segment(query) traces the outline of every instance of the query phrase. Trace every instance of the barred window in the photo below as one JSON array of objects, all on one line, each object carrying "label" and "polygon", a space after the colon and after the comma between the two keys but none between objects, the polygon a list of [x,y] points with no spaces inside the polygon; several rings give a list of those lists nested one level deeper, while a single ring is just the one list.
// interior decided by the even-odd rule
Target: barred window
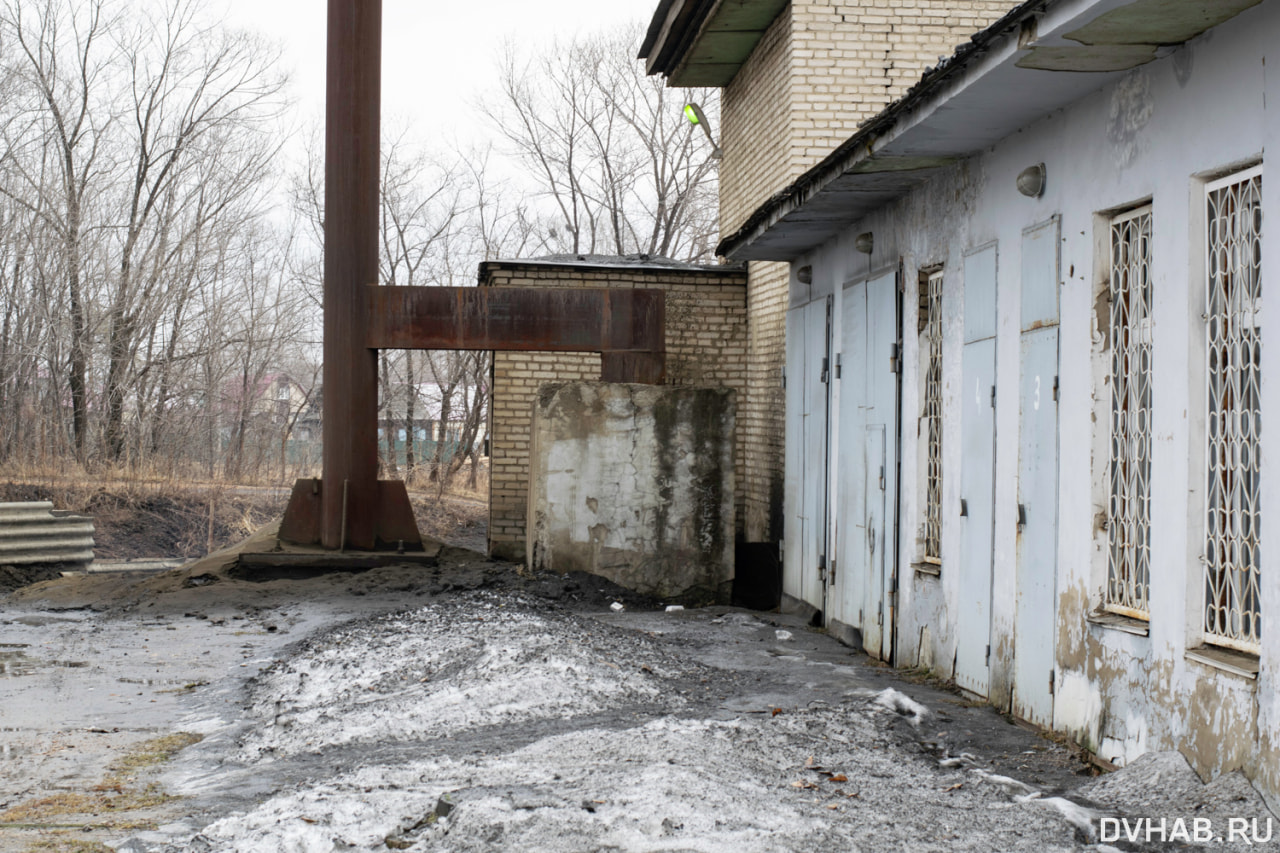
[{"label": "barred window", "polygon": [[926,363],[923,413],[927,460],[925,473],[924,561],[935,564],[941,564],[942,460],[942,297],[943,273],[939,271],[927,277],[922,348]]},{"label": "barred window", "polygon": [[1207,241],[1207,287],[1205,316],[1207,351],[1206,485],[1204,630],[1208,642],[1252,653],[1259,652],[1262,624],[1260,605],[1260,410],[1262,170],[1260,166],[1206,185]]},{"label": "barred window", "polygon": [[1149,619],[1150,540],[1151,404],[1151,254],[1152,210],[1149,204],[1113,218],[1110,227],[1111,260],[1109,337],[1111,350],[1110,378],[1111,386],[1108,521],[1108,575],[1105,604],[1107,610],[1142,619]]}]

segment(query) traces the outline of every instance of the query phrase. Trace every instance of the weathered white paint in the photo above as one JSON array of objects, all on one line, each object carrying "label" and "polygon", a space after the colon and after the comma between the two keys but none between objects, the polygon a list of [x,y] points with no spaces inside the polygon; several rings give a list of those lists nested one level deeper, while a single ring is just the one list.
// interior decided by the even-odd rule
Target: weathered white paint
[{"label": "weathered white paint", "polygon": [[843,283],[842,309],[838,318],[840,350],[838,378],[833,378],[839,429],[834,431],[832,504],[839,512],[832,515],[836,571],[829,577],[828,624],[834,621],[839,632],[854,629],[861,634],[861,645],[869,654],[889,660],[894,612],[891,596],[895,551],[892,538],[895,529],[897,441],[897,380],[895,354],[897,347],[897,272],[892,271]]},{"label": "weathered white paint", "polygon": [[818,610],[824,610],[827,513],[828,383],[825,366],[829,364],[830,335],[830,297],[821,297],[789,311],[787,317],[788,369],[786,399],[784,554],[783,592],[788,597]]},{"label": "weathered white paint", "polygon": [[[997,379],[991,670],[986,693],[997,706],[1009,707],[1016,687],[1018,453],[1022,229],[1061,216],[1060,369],[1056,666],[1052,724],[1109,757],[1126,762],[1147,749],[1181,749],[1205,776],[1242,767],[1274,800],[1280,791],[1280,636],[1268,626],[1280,612],[1280,583],[1274,567],[1280,543],[1265,539],[1262,560],[1264,629],[1258,679],[1251,680],[1187,658],[1186,650],[1199,644],[1203,587],[1200,562],[1204,486],[1203,181],[1259,160],[1280,140],[1280,111],[1265,104],[1279,58],[1267,55],[1280,40],[1280,3],[1263,3],[1152,62],[1047,115],[1028,116],[1029,123],[976,156],[948,168],[796,259],[795,266],[813,265],[813,295],[832,293],[840,316],[841,283],[902,263],[905,282],[916,282],[920,269],[944,264],[944,501],[941,577],[912,574],[918,557],[919,437],[914,429],[902,430],[900,661],[929,660],[949,675],[961,638],[960,503],[962,402],[973,390],[962,387],[966,253],[991,242],[998,246],[995,341]],[[1107,398],[1097,300],[1106,287],[1106,215],[1150,199],[1153,207],[1153,526],[1150,636],[1141,636],[1086,621],[1099,604],[1106,573],[1105,532],[1094,522],[1105,505]],[[952,88],[985,111],[966,117],[932,105],[941,130],[994,119],[1007,92],[1056,91],[1055,72],[1002,68],[986,80],[971,74]],[[1280,424],[1280,342],[1263,345],[1263,423]],[[1264,531],[1280,530],[1270,519],[1280,509],[1280,479],[1271,477],[1274,442],[1266,441],[1262,458]],[[1049,178],[1042,198],[1026,198],[1014,189],[1019,171],[1043,161]],[[902,338],[905,377],[921,375],[914,312],[907,310]],[[1262,265],[1267,289],[1280,269],[1280,235],[1264,232]],[[1264,175],[1262,204],[1272,218],[1280,214],[1280,174]],[[911,386],[903,394],[902,424],[918,423],[920,396]],[[854,235],[869,231],[876,235],[871,259],[853,249]]]},{"label": "weathered white paint", "polygon": [[589,382],[544,384],[535,403],[531,433],[528,541],[528,566],[559,572],[578,570],[600,575],[637,592],[675,600],[728,601],[733,577],[733,447],[735,403],[732,389]]}]

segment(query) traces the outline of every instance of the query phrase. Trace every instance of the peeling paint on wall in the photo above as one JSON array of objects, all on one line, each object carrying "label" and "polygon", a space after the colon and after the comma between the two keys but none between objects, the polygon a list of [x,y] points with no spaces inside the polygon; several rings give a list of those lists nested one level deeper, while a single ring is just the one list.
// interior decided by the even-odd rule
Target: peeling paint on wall
[{"label": "peeling paint on wall", "polygon": [[[1203,580],[1197,557],[1202,547],[1205,412],[1203,324],[1204,282],[1202,175],[1219,175],[1275,147],[1280,125],[1266,103],[1266,56],[1280,41],[1280,4],[1223,3],[1243,16],[1176,50],[1150,50],[1158,41],[1141,41],[1138,50],[1159,57],[1061,110],[1049,112],[962,164],[940,167],[919,186],[868,214],[795,262],[812,266],[815,288],[834,295],[839,315],[842,283],[901,263],[908,283],[926,265],[944,270],[943,513],[940,574],[914,572],[922,491],[903,479],[899,565],[914,576],[903,578],[900,647],[911,661],[954,675],[959,603],[959,440],[965,253],[993,242],[999,245],[997,312],[997,481],[990,698],[998,706],[1008,702],[1009,660],[1016,661],[1020,647],[1009,606],[1017,531],[1016,449],[1019,370],[1019,248],[1024,230],[1055,214],[1062,216],[1061,356],[1059,525],[1054,728],[1122,765],[1152,750],[1179,750],[1205,779],[1240,770],[1275,804],[1280,800],[1280,635],[1264,635],[1255,679],[1200,662]],[[1104,592],[1107,582],[1111,371],[1109,224],[1114,213],[1147,204],[1152,205],[1152,393],[1150,618],[1107,620]],[[920,374],[913,312],[906,312],[902,423],[919,422],[920,396],[912,385]],[[1051,177],[1041,197],[1019,196],[1013,184],[1021,169],[1043,161]],[[903,478],[919,477],[919,430],[907,428],[902,435]],[[854,236],[874,232],[874,251],[869,258],[854,251]],[[1263,608],[1280,607],[1280,589],[1267,580]],[[1169,3],[1179,15],[1195,6],[1214,13],[1214,4]],[[1266,385],[1263,406],[1280,405],[1274,385]],[[1263,507],[1280,506],[1267,498],[1279,487],[1265,482]],[[1264,265],[1275,259],[1275,241],[1264,245]],[[1262,358],[1274,366],[1280,348],[1267,348]],[[1276,199],[1280,182],[1269,182],[1267,204]],[[1100,47],[1129,44],[1094,36]],[[1129,4],[1150,11],[1165,4]]]},{"label": "peeling paint on wall", "polygon": [[577,570],[599,575],[638,592],[676,601],[727,601],[733,576],[733,529],[735,393],[730,389],[578,382],[544,384],[535,403],[530,460],[528,563],[531,567],[560,572]]}]

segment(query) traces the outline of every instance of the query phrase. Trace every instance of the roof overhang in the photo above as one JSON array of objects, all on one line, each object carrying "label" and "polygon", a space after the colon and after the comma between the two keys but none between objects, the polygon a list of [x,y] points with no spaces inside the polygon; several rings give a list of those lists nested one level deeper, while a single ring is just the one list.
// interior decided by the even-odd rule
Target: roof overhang
[{"label": "roof overhang", "polygon": [[788,4],[788,0],[661,0],[642,44],[639,58],[644,59],[649,74],[664,74],[668,79],[668,85],[683,87],[722,87],[728,85],[759,42],[768,28]]},{"label": "roof overhang", "polygon": [[1251,0],[1027,0],[959,49],[951,58],[926,73],[920,83],[868,123],[821,162],[756,210],[739,230],[722,241],[716,252],[735,260],[791,260],[825,242],[876,209],[906,193],[950,165],[982,151],[1038,119],[1101,88],[1133,68],[1167,55],[1172,48],[1262,2]]}]

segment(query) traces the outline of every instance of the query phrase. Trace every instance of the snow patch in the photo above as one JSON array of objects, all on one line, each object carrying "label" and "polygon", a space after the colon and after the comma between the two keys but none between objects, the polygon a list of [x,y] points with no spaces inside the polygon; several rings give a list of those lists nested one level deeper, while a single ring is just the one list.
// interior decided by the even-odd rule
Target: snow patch
[{"label": "snow patch", "polygon": [[895,712],[907,718],[914,725],[919,725],[929,714],[928,709],[904,694],[892,688],[886,688],[875,695],[874,703],[881,707]]}]

